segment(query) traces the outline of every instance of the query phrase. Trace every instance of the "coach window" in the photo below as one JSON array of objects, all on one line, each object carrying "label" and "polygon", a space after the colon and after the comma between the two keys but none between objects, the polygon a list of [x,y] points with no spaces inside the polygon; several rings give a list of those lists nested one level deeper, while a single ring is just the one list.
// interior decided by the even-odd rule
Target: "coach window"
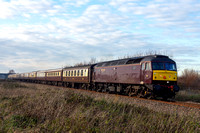
[{"label": "coach window", "polygon": [[71,76],[73,76],[73,71],[71,71]]},{"label": "coach window", "polygon": [[88,69],[86,69],[85,72],[85,76],[88,76]]},{"label": "coach window", "polygon": [[77,76],[79,76],[79,71],[78,69]]}]

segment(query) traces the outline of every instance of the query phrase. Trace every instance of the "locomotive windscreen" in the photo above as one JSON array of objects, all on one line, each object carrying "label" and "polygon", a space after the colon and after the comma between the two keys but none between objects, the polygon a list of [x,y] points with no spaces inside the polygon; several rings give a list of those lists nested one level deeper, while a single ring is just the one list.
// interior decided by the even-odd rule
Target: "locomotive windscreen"
[{"label": "locomotive windscreen", "polygon": [[152,65],[152,69],[155,70],[165,70],[176,71],[176,67],[175,63],[163,62],[153,62]]}]

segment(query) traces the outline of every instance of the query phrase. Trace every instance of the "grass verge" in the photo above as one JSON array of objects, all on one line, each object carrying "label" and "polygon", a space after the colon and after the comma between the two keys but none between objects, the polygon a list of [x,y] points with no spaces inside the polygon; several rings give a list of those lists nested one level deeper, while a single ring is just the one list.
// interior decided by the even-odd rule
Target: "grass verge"
[{"label": "grass verge", "polygon": [[199,102],[200,104],[200,90],[181,90],[177,93],[176,98],[176,100],[179,101],[186,101]]},{"label": "grass verge", "polygon": [[[145,107],[137,107],[133,105],[118,103],[107,102],[105,99],[97,100],[88,96],[86,96],[74,93],[72,91],[65,89],[53,89],[37,86],[32,90],[33,86],[28,86],[20,88],[16,87],[12,89],[8,88],[1,88],[4,87],[1,82],[0,85],[0,132],[141,132],[185,132],[200,132],[200,120],[191,116],[183,116],[181,117],[176,114],[167,114],[165,113],[152,111]],[[25,84],[17,83],[23,86]],[[10,84],[10,82],[5,83],[3,84]]]}]

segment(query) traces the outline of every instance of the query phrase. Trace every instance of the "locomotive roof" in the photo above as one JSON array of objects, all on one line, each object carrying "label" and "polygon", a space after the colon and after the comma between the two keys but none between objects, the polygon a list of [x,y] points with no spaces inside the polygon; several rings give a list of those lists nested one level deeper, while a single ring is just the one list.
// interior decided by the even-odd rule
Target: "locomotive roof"
[{"label": "locomotive roof", "polygon": [[175,62],[167,56],[161,55],[153,55],[151,56],[146,56],[145,59],[144,57],[142,61],[164,61]]},{"label": "locomotive roof", "polygon": [[144,56],[136,57],[128,58],[116,60],[108,61],[97,63],[96,67],[97,65],[97,67],[110,66],[116,65],[131,64],[136,64],[141,62],[142,61],[174,61],[168,58],[170,57],[163,55],[147,55],[149,56]]}]

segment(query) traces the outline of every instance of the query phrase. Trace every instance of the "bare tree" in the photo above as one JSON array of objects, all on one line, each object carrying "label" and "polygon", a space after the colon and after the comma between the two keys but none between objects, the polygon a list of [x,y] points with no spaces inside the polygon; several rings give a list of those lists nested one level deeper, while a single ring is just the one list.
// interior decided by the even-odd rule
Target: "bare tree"
[{"label": "bare tree", "polygon": [[151,50],[148,50],[144,51],[140,51],[132,55],[130,55],[128,54],[121,57],[118,57],[118,59],[123,59],[127,58],[138,57],[152,55],[166,55],[170,57],[174,57],[171,55],[167,53],[169,52],[165,51]]},{"label": "bare tree", "polygon": [[8,74],[9,73],[10,74],[14,74],[16,72],[13,70],[9,70]]},{"label": "bare tree", "polygon": [[80,66],[89,65],[97,63],[97,61],[95,57],[93,57],[89,60],[91,61],[86,61],[80,62],[75,64],[74,66]]},{"label": "bare tree", "polygon": [[183,86],[184,88],[191,89],[195,89],[199,87],[200,87],[200,82],[199,84],[200,79],[200,76],[198,72],[192,69],[190,70],[191,69],[186,69],[182,72],[182,76],[180,77],[179,78],[179,84]]},{"label": "bare tree", "polygon": [[97,61],[95,57],[92,57],[89,62],[88,64],[93,64],[97,63]]}]

